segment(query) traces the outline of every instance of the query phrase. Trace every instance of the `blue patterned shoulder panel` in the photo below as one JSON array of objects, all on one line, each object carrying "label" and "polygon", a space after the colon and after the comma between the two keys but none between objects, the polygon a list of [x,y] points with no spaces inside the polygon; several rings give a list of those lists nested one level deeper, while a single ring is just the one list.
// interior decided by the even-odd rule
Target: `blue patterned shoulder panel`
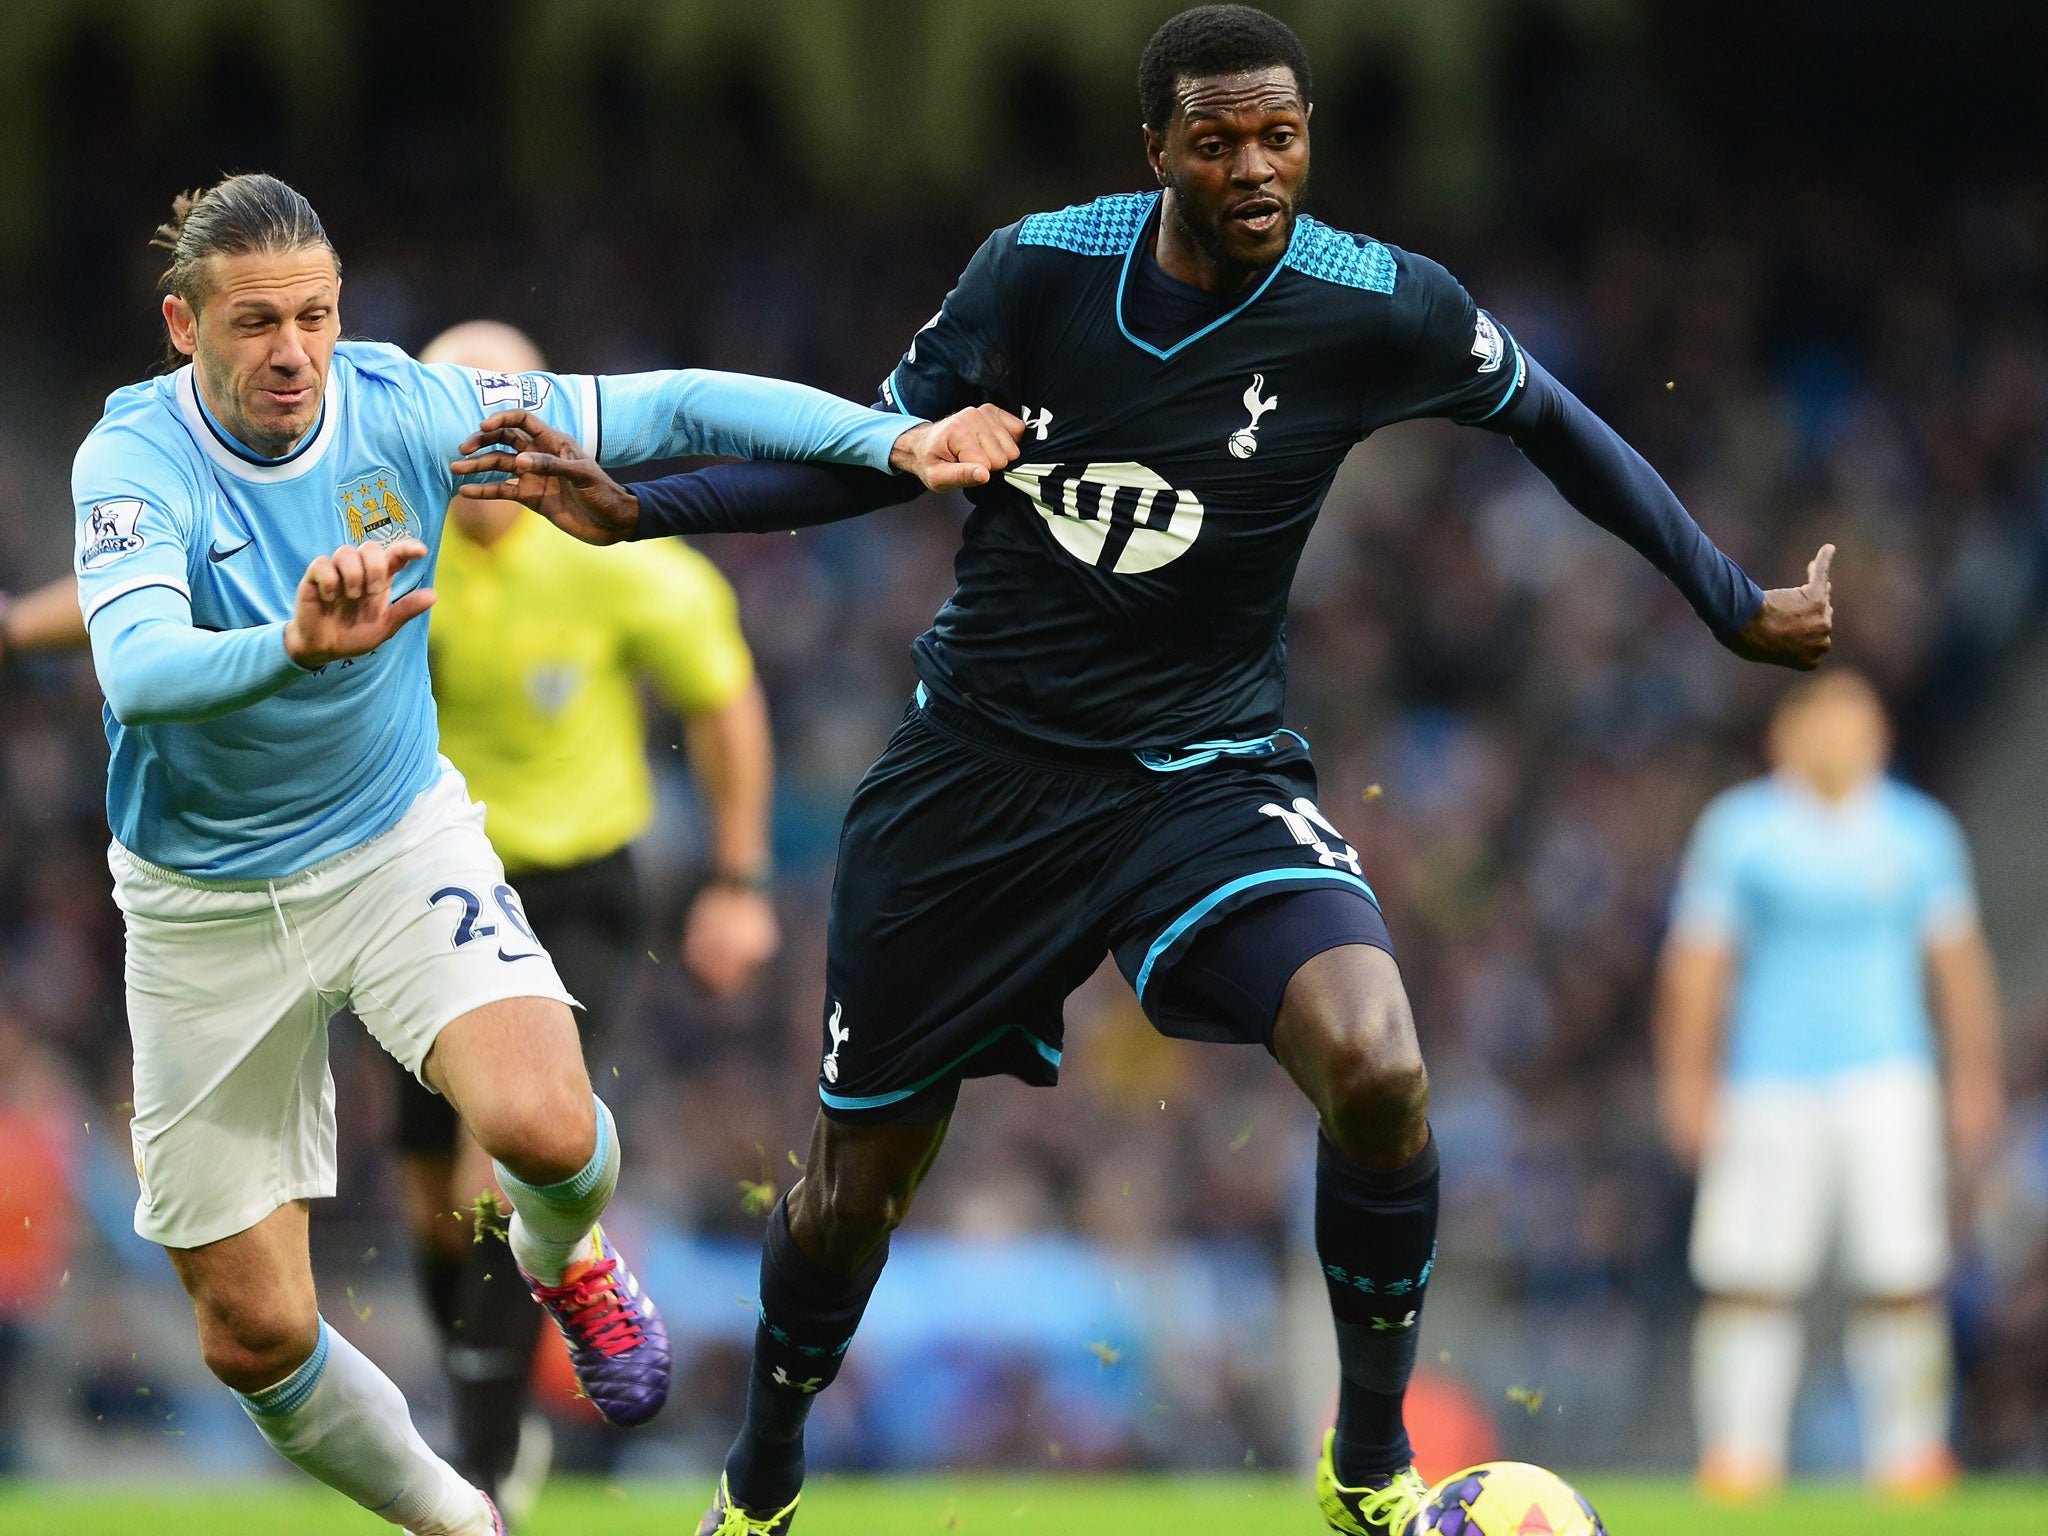
[{"label": "blue patterned shoulder panel", "polygon": [[1330,283],[1391,295],[1396,287],[1396,266],[1392,253],[1380,242],[1334,229],[1308,216],[1301,216],[1283,265]]},{"label": "blue patterned shoulder panel", "polygon": [[1019,245],[1048,246],[1086,256],[1123,256],[1130,248],[1160,194],[1156,193],[1127,193],[1106,196],[1086,204],[1030,215],[1021,221],[1017,238]]}]

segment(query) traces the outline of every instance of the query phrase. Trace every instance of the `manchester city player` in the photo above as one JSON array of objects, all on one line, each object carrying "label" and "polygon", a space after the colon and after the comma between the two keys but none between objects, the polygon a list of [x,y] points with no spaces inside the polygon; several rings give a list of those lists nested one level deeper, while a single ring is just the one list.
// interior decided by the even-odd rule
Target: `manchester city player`
[{"label": "manchester city player", "polygon": [[1884,774],[1891,736],[1879,696],[1860,675],[1834,671],[1786,697],[1769,733],[1773,775],[1729,790],[1708,807],[1693,836],[1662,961],[1658,1029],[1661,1107],[1674,1150],[1700,1173],[1690,1257],[1706,1300],[1694,1331],[1701,1484],[1726,1499],[1766,1493],[1783,1480],[1802,1350],[1801,1302],[1818,1285],[1838,1231],[1841,1266],[1859,1301],[1844,1338],[1871,1481],[1897,1495],[1931,1498],[1950,1484],[1951,1346],[1942,1290],[1949,1271],[1948,1139],[1969,1171],[1996,1145],[2003,1116],[1999,1008],[1993,963],[1977,918],[1967,848],[1954,818],[1937,802]]},{"label": "manchester city player", "polygon": [[[917,697],[848,811],[831,911],[819,1117],[804,1177],[769,1220],[748,1415],[699,1536],[780,1536],[794,1519],[808,1403],[833,1380],[919,1182],[937,1154],[963,1077],[1003,1073],[1048,1086],[1060,1067],[1063,998],[1112,953],[1156,1026],[1174,1036],[1263,1045],[1299,1084],[1321,1121],[1315,1232],[1335,1321],[1343,1388],[1317,1479],[1327,1524],[1350,1536],[1399,1530],[1422,1498],[1401,1414],[1435,1249],[1439,1164],[1427,1121],[1427,1081],[1387,927],[1354,849],[1319,808],[1305,743],[1283,727],[1285,608],[1293,569],[1332,478],[1352,445],[1383,424],[1436,415],[1507,435],[1582,513],[1628,541],[1679,587],[1719,641],[1747,659],[1810,669],[1829,648],[1828,547],[1802,587],[1764,593],[1709,541],[1650,467],[1548,375],[1434,262],[1298,214],[1309,166],[1310,66],[1290,30],[1246,6],[1202,6],[1162,25],[1139,66],[1147,156],[1159,189],[1029,217],[992,235],[884,385],[888,402],[915,413],[976,406],[996,429],[1022,431],[1023,461],[972,493],[955,594],[916,646]],[[590,538],[778,527],[845,517],[916,491],[879,474],[792,466],[736,465],[623,490],[531,413],[492,419],[476,467],[510,469],[518,479],[462,494],[522,499]]]},{"label": "manchester city player", "polygon": [[509,1241],[531,1288],[566,1334],[584,1391],[613,1422],[639,1423],[660,1407],[669,1383],[668,1339],[596,1221],[617,1183],[620,1153],[608,1110],[591,1095],[566,992],[506,878],[462,780],[438,755],[427,664],[428,579],[455,481],[446,457],[483,411],[518,402],[612,463],[676,453],[766,454],[910,469],[937,485],[986,480],[986,424],[909,424],[794,385],[690,370],[604,378],[423,366],[391,346],[339,341],[339,262],[311,205],[275,178],[239,175],[179,202],[157,241],[170,251],[162,314],[183,368],[116,392],[75,458],[76,573],[106,707],[114,891],[127,923],[126,990],[133,1043],[138,1232],[164,1246],[194,1303],[204,1358],[282,1455],[379,1515],[422,1536],[476,1536],[502,1528],[487,1499],[426,1448],[393,1384],[320,1317],[308,1258],[306,1200],[334,1192],[336,1124],[325,1042],[329,1015],[348,1005],[386,1049],[462,1114],[515,1208]]}]

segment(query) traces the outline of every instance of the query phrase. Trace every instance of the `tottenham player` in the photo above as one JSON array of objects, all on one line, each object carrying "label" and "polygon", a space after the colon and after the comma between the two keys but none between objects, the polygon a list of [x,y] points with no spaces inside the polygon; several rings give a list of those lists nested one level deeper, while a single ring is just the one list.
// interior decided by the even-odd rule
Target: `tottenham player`
[{"label": "tottenham player", "polygon": [[446,453],[486,409],[516,400],[614,463],[680,452],[777,454],[910,469],[939,485],[986,480],[986,425],[906,423],[791,384],[691,371],[602,378],[423,366],[391,346],[339,341],[339,261],[311,205],[275,178],[239,175],[179,202],[157,241],[170,251],[162,311],[172,346],[190,365],[116,392],[75,458],[76,574],[106,708],[114,891],[127,923],[126,991],[133,1040],[138,1232],[166,1247],[195,1308],[204,1358],[282,1455],[393,1523],[425,1536],[476,1536],[501,1528],[487,1498],[427,1450],[392,1382],[320,1319],[307,1250],[307,1199],[334,1193],[336,1123],[325,1049],[329,1015],[349,1005],[386,1049],[455,1107],[495,1165],[514,1209],[509,1241],[530,1286],[567,1336],[583,1389],[614,1422],[644,1421],[667,1395],[666,1333],[596,1222],[617,1183],[620,1154],[608,1111],[591,1093],[565,991],[506,878],[461,779],[438,755],[427,667],[428,578],[454,484]]},{"label": "tottenham player", "polygon": [[[1159,189],[1030,217],[991,236],[885,384],[886,400],[909,413],[977,406],[998,429],[1021,432],[1025,459],[971,498],[955,594],[916,646],[917,696],[847,814],[831,914],[821,1106],[804,1176],[769,1221],[748,1413],[701,1533],[759,1536],[789,1529],[803,1476],[802,1429],[813,1394],[831,1384],[919,1182],[937,1154],[963,1077],[1002,1073],[1051,1085],[1060,1065],[1063,998],[1112,953],[1156,1026],[1175,1036],[1263,1045],[1300,1086],[1321,1120],[1315,1236],[1336,1322],[1342,1395],[1319,1465],[1319,1502],[1331,1529],[1355,1536],[1399,1529],[1421,1499],[1401,1412],[1435,1250],[1438,1178],[1423,1066],[1387,927],[1355,851],[1319,808],[1305,742],[1283,728],[1285,607],[1293,569],[1333,475],[1351,447],[1382,424],[1440,416],[1507,435],[1581,512],[1628,541],[1676,584],[1722,643],[1748,659],[1810,669],[1829,647],[1828,547],[1800,587],[1764,593],[1704,536],[1654,470],[1547,374],[1434,262],[1298,214],[1309,166],[1310,70],[1299,40],[1271,16],[1243,6],[1203,6],[1162,25],[1139,66],[1146,149]],[[622,490],[545,423],[515,413],[488,421],[473,468],[513,470],[518,479],[462,494],[522,499],[589,538],[786,527],[847,516],[916,491],[885,476],[795,466],[735,465]]]}]

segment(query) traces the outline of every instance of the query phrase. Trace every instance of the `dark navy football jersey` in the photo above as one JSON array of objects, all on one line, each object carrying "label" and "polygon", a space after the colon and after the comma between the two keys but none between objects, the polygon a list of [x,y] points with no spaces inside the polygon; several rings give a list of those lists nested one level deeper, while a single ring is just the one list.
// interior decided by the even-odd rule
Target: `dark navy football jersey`
[{"label": "dark navy football jersey", "polygon": [[1514,342],[1443,268],[1425,258],[1299,216],[1285,259],[1236,303],[1172,341],[1131,319],[1132,279],[1157,226],[1158,193],[1120,195],[1025,219],[990,236],[883,387],[891,405],[928,418],[990,400],[1027,421],[1022,458],[990,485],[973,490],[954,595],[915,646],[916,669],[930,688],[1009,729],[1067,746],[1142,749],[1265,736],[1280,727],[1285,685],[1285,615],[1294,567],[1338,467],[1354,444],[1387,423],[1432,415],[1478,423],[1506,409],[1525,379],[1525,362]]}]

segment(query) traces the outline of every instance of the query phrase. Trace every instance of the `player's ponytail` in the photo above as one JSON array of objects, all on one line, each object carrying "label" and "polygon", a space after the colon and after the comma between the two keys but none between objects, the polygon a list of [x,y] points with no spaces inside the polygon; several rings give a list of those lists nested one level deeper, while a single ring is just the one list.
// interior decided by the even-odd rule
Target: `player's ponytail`
[{"label": "player's ponytail", "polygon": [[210,188],[182,193],[174,199],[171,218],[157,228],[149,244],[169,252],[171,258],[159,281],[163,292],[178,296],[197,309],[205,296],[204,269],[207,258],[256,252],[284,253],[315,245],[327,250],[339,272],[340,260],[314,208],[299,192],[276,178],[262,173],[227,176]]}]

